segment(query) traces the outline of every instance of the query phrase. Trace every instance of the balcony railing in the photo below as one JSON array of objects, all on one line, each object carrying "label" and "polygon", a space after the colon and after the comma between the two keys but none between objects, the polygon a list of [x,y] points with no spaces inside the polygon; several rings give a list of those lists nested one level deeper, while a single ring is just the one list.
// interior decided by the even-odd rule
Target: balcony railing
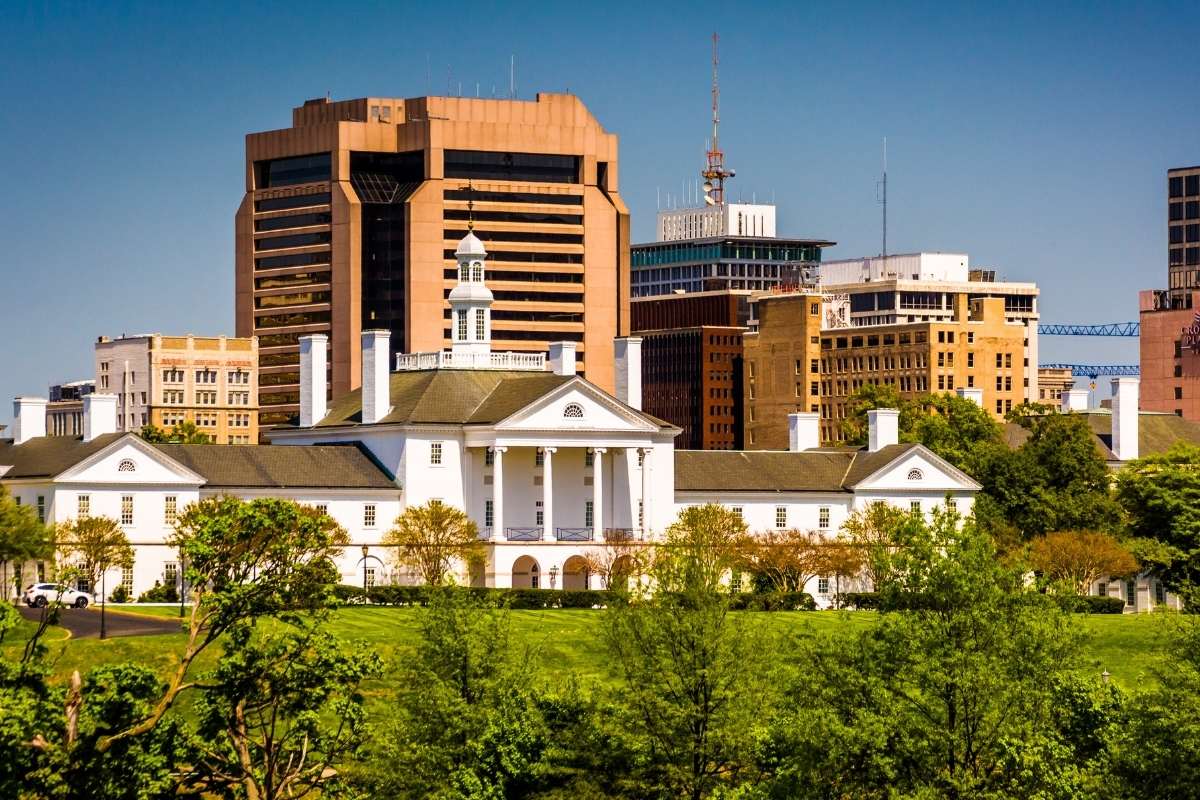
[{"label": "balcony railing", "polygon": [[540,541],[543,534],[543,527],[506,527],[506,539],[509,541]]},{"label": "balcony railing", "polygon": [[644,531],[640,528],[605,528],[605,536],[607,541],[644,541]]},{"label": "balcony railing", "polygon": [[405,371],[431,369],[478,369],[536,371],[546,371],[546,353],[489,352],[479,353],[457,353],[447,350],[443,351],[395,355],[395,371]]},{"label": "balcony railing", "polygon": [[571,542],[584,542],[593,540],[593,528],[589,527],[560,527],[556,529],[556,537],[558,541]]}]

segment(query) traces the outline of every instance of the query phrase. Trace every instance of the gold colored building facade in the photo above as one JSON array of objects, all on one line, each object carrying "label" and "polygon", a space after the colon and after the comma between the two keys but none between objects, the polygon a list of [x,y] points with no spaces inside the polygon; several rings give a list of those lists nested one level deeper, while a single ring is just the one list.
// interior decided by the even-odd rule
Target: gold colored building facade
[{"label": "gold colored building facade", "polygon": [[1038,368],[1038,396],[1039,402],[1057,406],[1061,403],[1062,394],[1074,387],[1075,381],[1071,370],[1066,368]]},{"label": "gold colored building facade", "polygon": [[965,294],[955,295],[952,319],[820,330],[820,294],[758,297],[759,332],[746,336],[746,447],[750,449],[786,449],[788,445],[787,414],[793,411],[819,411],[822,442],[834,444],[845,440],[840,425],[847,416],[850,399],[857,390],[870,383],[894,386],[905,399],[966,389],[980,390],[983,406],[998,420],[1026,398],[1025,325],[1007,321],[1003,297],[969,299]]},{"label": "gold colored building facade", "polygon": [[576,341],[580,369],[589,380],[610,391],[615,388],[612,337],[629,333],[629,215],[618,193],[617,136],[606,132],[576,96],[539,93],[535,102],[447,97],[312,100],[293,110],[292,128],[246,136],[246,192],[236,217],[236,307],[238,335],[258,335],[263,425],[282,424],[298,411],[299,369],[298,336],[318,332],[330,335],[330,397],[356,389],[360,380],[360,334],[363,329],[388,329],[392,353],[438,350],[450,344],[450,309],[446,299],[455,279],[453,250],[471,223],[488,250],[488,284],[496,299],[492,309],[494,347],[501,350],[544,352],[551,341]]},{"label": "gold colored building facade", "polygon": [[192,422],[216,444],[252,444],[258,441],[258,346],[255,338],[176,336],[152,335],[112,339],[102,336],[95,346],[96,392],[117,394],[117,430],[136,432],[149,423],[166,431],[181,422]]}]

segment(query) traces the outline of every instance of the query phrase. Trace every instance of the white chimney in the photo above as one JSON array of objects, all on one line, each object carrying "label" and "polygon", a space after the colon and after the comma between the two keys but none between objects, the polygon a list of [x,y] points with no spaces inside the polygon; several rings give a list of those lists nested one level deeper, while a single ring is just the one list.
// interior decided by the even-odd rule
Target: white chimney
[{"label": "white chimney", "polygon": [[876,409],[868,411],[869,439],[868,452],[876,452],[887,446],[898,444],[898,429],[899,411],[895,409]]},{"label": "white chimney", "polygon": [[819,414],[807,412],[788,413],[789,451],[795,452],[819,448]]},{"label": "white chimney", "polygon": [[1063,413],[1072,412],[1083,412],[1088,410],[1089,406],[1089,390],[1085,389],[1070,389],[1063,392],[1061,396],[1061,409]]},{"label": "white chimney", "polygon": [[14,399],[13,426],[13,438],[14,444],[22,444],[34,438],[44,437],[46,433],[46,409],[48,402],[45,398],[27,397],[18,396]]},{"label": "white chimney", "polygon": [[327,408],[327,352],[328,336],[324,334],[309,334],[300,337],[300,427],[311,427],[325,417]]},{"label": "white chimney", "polygon": [[117,395],[108,393],[93,393],[83,396],[83,442],[89,442],[101,436],[117,432]]},{"label": "white chimney", "polygon": [[377,329],[363,331],[361,336],[362,350],[361,360],[362,364],[362,416],[361,420],[363,424],[375,424],[385,417],[391,410],[390,399],[390,372],[389,367],[390,331]]},{"label": "white chimney", "polygon": [[969,400],[973,402],[978,406],[983,407],[983,389],[975,387],[965,387],[956,390],[957,395],[961,398]]},{"label": "white chimney", "polygon": [[554,374],[568,376],[576,374],[576,342],[563,341],[550,343],[549,348],[549,360],[551,369]]},{"label": "white chimney", "polygon": [[616,378],[615,382],[617,399],[636,410],[642,410],[642,378],[641,355],[642,337],[620,337],[614,339]]},{"label": "white chimney", "polygon": [[1116,458],[1121,461],[1127,461],[1139,458],[1139,379],[1132,377],[1120,377],[1112,379],[1112,415],[1111,448]]}]

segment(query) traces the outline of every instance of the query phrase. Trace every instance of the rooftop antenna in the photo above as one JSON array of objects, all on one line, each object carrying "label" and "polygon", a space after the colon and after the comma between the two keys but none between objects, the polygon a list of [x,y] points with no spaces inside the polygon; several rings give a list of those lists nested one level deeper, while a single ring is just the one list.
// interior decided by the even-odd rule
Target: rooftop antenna
[{"label": "rooftop antenna", "polygon": [[724,205],[724,180],[735,176],[735,170],[726,170],[718,139],[719,117],[718,47],[718,35],[715,31],[712,36],[712,133],[711,146],[707,153],[706,167],[701,174],[705,181],[703,185],[705,196],[704,200],[707,205]]},{"label": "rooftop antenna", "polygon": [[515,99],[515,88],[516,84],[515,79],[515,54],[510,54],[510,90],[509,95],[510,99]]},{"label": "rooftop antenna", "polygon": [[885,260],[888,252],[887,247],[887,154],[886,137],[883,137],[882,156],[883,154],[883,166],[881,186],[882,190],[882,256]]}]

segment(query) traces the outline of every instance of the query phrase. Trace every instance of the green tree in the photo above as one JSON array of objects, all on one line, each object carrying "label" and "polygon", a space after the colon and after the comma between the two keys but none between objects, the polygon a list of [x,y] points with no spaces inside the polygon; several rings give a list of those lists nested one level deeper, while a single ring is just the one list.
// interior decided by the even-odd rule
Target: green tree
[{"label": "green tree", "polygon": [[990,538],[951,513],[938,512],[920,540],[895,555],[898,578],[886,586],[879,623],[861,632],[805,636],[783,710],[760,754],[766,776],[749,796],[780,798],[921,798],[1087,797],[1090,778],[1081,767],[1088,742],[1071,732],[1081,726],[1061,713],[1060,687],[1073,681],[1077,636],[1061,613],[1022,591],[1020,569],[1007,569],[998,562]]},{"label": "green tree", "polygon": [[86,516],[60,523],[57,527],[55,546],[62,560],[71,563],[78,574],[87,580],[91,592],[101,591],[100,576],[113,567],[132,567],[134,560],[134,553],[125,532],[115,520],[101,516]]},{"label": "green tree", "polygon": [[191,597],[191,610],[184,649],[157,703],[136,723],[99,741],[98,746],[102,753],[117,743],[154,729],[182,693],[194,686],[193,667],[197,658],[241,623],[257,618],[331,607],[334,602],[333,589],[338,577],[334,561],[348,542],[346,532],[329,517],[314,508],[279,499],[267,498],[245,501],[223,495],[190,504],[178,520],[169,545],[181,554]]},{"label": "green tree", "polygon": [[456,561],[462,561],[469,567],[481,564],[486,557],[485,545],[479,540],[477,526],[464,512],[439,500],[432,500],[422,505],[408,507],[395,521],[392,528],[384,535],[383,544],[395,547],[395,560],[398,566],[416,571],[427,585],[438,586],[444,582]]},{"label": "green tree", "polygon": [[532,680],[537,654],[513,644],[508,610],[491,606],[466,591],[443,587],[431,594],[429,607],[420,614],[420,640],[413,657],[405,660],[395,697],[396,715],[384,728],[361,781],[370,787],[372,796],[407,798],[499,798],[528,796],[549,778],[543,758],[549,745],[549,732],[539,710]]},{"label": "green tree", "polygon": [[382,673],[382,659],[363,644],[345,644],[326,630],[327,615],[320,613],[287,616],[268,629],[245,620],[236,624],[225,639],[222,656],[215,669],[204,677],[197,704],[198,721],[195,738],[197,754],[183,783],[186,788],[221,797],[243,797],[249,800],[279,800],[309,796],[340,797],[347,789],[342,773],[345,764],[360,757],[364,748],[367,721],[362,683]]},{"label": "green tree", "polygon": [[914,431],[919,418],[923,413],[919,404],[902,398],[897,388],[891,385],[866,383],[849,398],[847,414],[841,425],[846,444],[853,446],[865,446],[868,442],[868,411],[882,408],[895,409],[900,412],[899,425],[900,440],[904,442],[917,442]]},{"label": "green tree", "polygon": [[14,590],[19,594],[21,589],[20,584],[24,564],[27,560],[50,558],[54,552],[48,528],[38,518],[36,510],[30,506],[18,504],[6,486],[0,485],[0,584],[7,593],[9,585],[8,578],[10,563],[13,567]]},{"label": "green tree", "polygon": [[938,394],[921,398],[920,405],[924,413],[911,415],[912,425],[911,439],[919,442],[955,466],[971,473],[984,450],[1003,445],[1002,428],[986,410],[972,400],[951,394]]},{"label": "green tree", "polygon": [[915,535],[923,532],[924,528],[921,518],[909,512],[882,501],[876,501],[852,512],[841,527],[842,539],[849,548],[858,553],[863,575],[869,580],[874,591],[879,591],[897,579],[900,569],[897,558],[903,548],[912,542]]},{"label": "green tree", "polygon": [[211,444],[213,440],[208,434],[200,430],[194,422],[186,420],[175,424],[168,432],[153,424],[146,424],[139,430],[139,436],[148,442],[153,443]]},{"label": "green tree", "polygon": [[1138,564],[1131,552],[1110,534],[1092,531],[1065,531],[1050,533],[1032,540],[1030,550],[1030,565],[1047,579],[1077,595],[1089,594],[1093,583],[1107,576],[1122,577],[1134,575],[1138,570]]},{"label": "green tree", "polygon": [[650,597],[633,597],[627,605],[615,605],[606,612],[605,633],[609,650],[623,680],[615,701],[636,756],[629,762],[631,794],[639,797],[704,798],[740,784],[751,771],[754,743],[772,706],[774,686],[764,655],[770,648],[762,635],[728,612],[728,596],[720,590],[720,579],[736,561],[735,543],[746,529],[739,517],[716,505],[685,509],[668,529],[650,571],[656,590]]},{"label": "green tree", "polygon": [[1130,534],[1147,541],[1138,550],[1139,556],[1150,564],[1167,586],[1177,592],[1200,584],[1200,447],[1189,444],[1177,444],[1164,454],[1150,456],[1131,462],[1117,476],[1117,497],[1127,514]]}]

